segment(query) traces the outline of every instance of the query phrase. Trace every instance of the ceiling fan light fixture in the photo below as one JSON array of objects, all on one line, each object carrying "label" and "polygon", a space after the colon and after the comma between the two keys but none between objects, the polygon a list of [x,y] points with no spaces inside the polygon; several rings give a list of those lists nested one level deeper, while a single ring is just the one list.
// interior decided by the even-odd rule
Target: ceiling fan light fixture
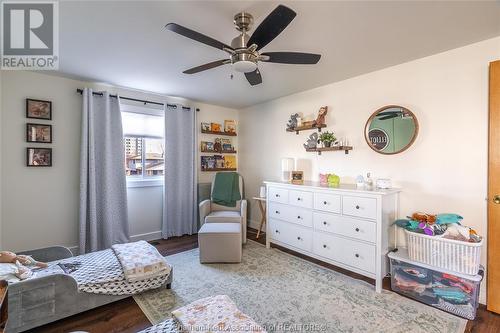
[{"label": "ceiling fan light fixture", "polygon": [[257,63],[252,61],[246,60],[242,60],[240,61],[235,62],[231,65],[233,65],[234,70],[239,71],[237,72],[247,73],[255,71],[257,68]]}]

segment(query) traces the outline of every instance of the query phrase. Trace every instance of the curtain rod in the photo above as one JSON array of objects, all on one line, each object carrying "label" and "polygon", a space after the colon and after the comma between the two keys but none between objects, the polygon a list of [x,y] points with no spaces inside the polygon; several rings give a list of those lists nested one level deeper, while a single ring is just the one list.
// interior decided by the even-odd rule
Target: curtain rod
[{"label": "curtain rod", "polygon": [[[151,104],[164,106],[166,104],[164,103],[157,102],[127,97],[119,96],[122,99],[138,102],[141,102],[145,104]],[[103,96],[103,92],[93,92],[93,95]],[[166,103],[167,107],[177,108],[177,105],[173,104],[167,104]],[[83,89],[77,89],[77,93],[82,94],[83,94]],[[192,108],[182,106],[183,111],[184,110],[188,110]],[[118,96],[119,95],[110,95],[111,98],[117,98]],[[196,107],[196,112],[200,111],[200,109]]]}]

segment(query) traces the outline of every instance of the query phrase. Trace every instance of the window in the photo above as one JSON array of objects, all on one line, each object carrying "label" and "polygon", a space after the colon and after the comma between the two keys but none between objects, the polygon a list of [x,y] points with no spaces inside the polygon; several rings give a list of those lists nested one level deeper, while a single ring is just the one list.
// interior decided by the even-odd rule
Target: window
[{"label": "window", "polygon": [[122,104],[122,121],[124,138],[125,160],[125,170],[127,178],[127,182],[129,186],[157,186],[163,184],[165,151],[164,142],[164,117],[163,110],[152,108],[140,107],[124,104]]}]

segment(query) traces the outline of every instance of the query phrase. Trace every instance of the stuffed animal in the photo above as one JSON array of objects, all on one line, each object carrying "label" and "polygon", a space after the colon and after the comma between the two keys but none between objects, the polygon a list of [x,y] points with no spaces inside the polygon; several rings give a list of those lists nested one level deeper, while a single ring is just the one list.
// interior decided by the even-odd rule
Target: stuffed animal
[{"label": "stuffed animal", "polygon": [[299,114],[297,113],[291,115],[289,120],[288,121],[287,125],[287,129],[291,129],[292,130],[296,128],[298,123],[297,117],[298,118],[299,118]]},{"label": "stuffed animal", "polygon": [[44,268],[48,266],[46,263],[36,261],[32,257],[25,255],[16,255],[15,253],[8,251],[0,251],[0,263],[12,263],[16,264],[18,261],[21,265],[29,267],[33,266],[35,267]]},{"label": "stuffed animal", "polygon": [[303,144],[304,148],[309,149],[315,149],[317,146],[318,138],[318,134],[319,133],[315,132],[311,134],[307,140],[307,142]]}]

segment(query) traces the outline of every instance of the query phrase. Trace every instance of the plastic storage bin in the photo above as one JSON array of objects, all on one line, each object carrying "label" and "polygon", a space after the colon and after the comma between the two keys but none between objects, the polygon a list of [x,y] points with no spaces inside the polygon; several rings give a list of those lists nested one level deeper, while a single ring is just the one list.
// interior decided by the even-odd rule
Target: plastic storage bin
[{"label": "plastic storage bin", "polygon": [[424,263],[458,273],[472,275],[477,275],[480,266],[481,250],[483,244],[483,240],[478,243],[472,243],[448,239],[437,236],[430,236],[405,230],[409,258],[415,261]]},{"label": "plastic storage bin", "polygon": [[481,266],[478,273],[474,276],[456,273],[411,260],[406,249],[399,249],[398,251],[389,253],[391,268],[391,289],[396,292],[403,295],[461,317],[472,320],[475,318],[478,305],[480,286],[483,276],[483,270]]}]

